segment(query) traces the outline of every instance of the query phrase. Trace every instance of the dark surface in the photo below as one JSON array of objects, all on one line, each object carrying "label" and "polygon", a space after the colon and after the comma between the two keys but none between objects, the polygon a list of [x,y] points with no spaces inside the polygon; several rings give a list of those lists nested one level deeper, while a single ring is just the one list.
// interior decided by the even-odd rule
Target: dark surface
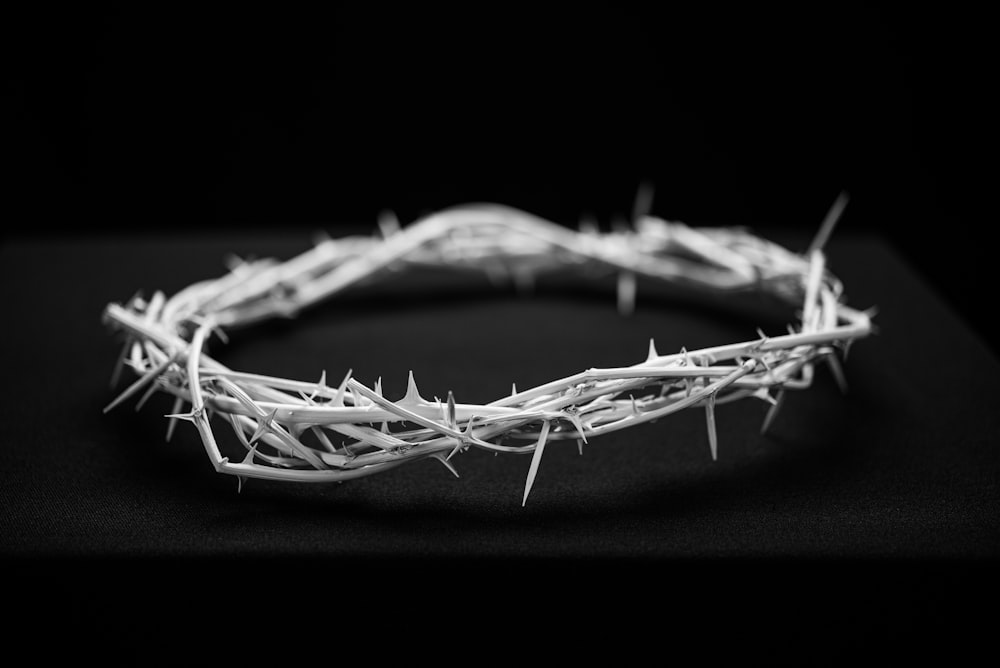
[{"label": "dark surface", "polygon": [[[2,256],[4,413],[0,428],[0,509],[6,609],[20,624],[0,632],[36,652],[92,647],[148,661],[177,653],[186,663],[212,645],[233,664],[235,647],[261,649],[321,647],[327,662],[358,642],[374,661],[392,645],[472,663],[507,652],[524,664],[536,639],[553,638],[560,657],[609,645],[616,663],[692,655],[808,664],[972,655],[996,625],[996,417],[993,291],[986,161],[991,22],[961,8],[889,9],[866,4],[789,8],[617,2],[565,8],[504,4],[390,6],[368,3],[297,7],[19,6],[2,21],[6,120]],[[590,213],[605,227],[628,214],[639,182],[655,185],[654,215],[698,225],[752,224],[803,246],[840,190],[852,197],[831,249],[834,269],[846,279],[852,304],[878,304],[882,334],[855,347],[847,371],[853,392],[841,399],[824,372],[811,392],[794,396],[768,439],[755,436],[764,405],[720,407],[721,459],[711,465],[700,415],[691,414],[596,442],[579,458],[571,447],[548,451],[527,509],[518,506],[527,460],[465,454],[458,481],[433,462],[347,486],[301,488],[254,481],[237,497],[233,480],[213,473],[191,433],[163,445],[163,402],[101,416],[115,344],[97,321],[105,302],[218,274],[227,252],[294,253],[318,227],[338,233],[392,208],[405,224],[424,212],[470,201],[499,201],[568,224]],[[662,349],[744,337],[754,326],[685,305],[656,303],[644,289],[635,319],[619,321],[607,285],[598,300],[549,290],[532,303],[514,300],[510,290],[478,303],[480,283],[463,283],[415,306],[403,297],[309,316],[297,327],[265,327],[219,351],[231,363],[310,379],[351,365],[365,381],[381,373],[391,394],[413,366],[425,395],[448,391],[473,401],[592,364],[639,359],[652,333]],[[474,641],[472,654],[450,643]]]},{"label": "dark surface", "polygon": [[[961,651],[976,644],[981,623],[971,608],[996,592],[1000,459],[995,451],[998,360],[883,241],[843,234],[829,244],[830,267],[844,280],[851,305],[878,308],[879,335],[857,342],[845,367],[851,393],[841,397],[828,373],[821,370],[811,391],[791,394],[769,437],[757,436],[766,405],[748,400],[719,408],[720,458],[710,462],[703,416],[693,411],[596,440],[579,456],[573,443],[549,448],[526,508],[519,504],[529,458],[472,452],[456,457],[460,480],[435,462],[420,462],[346,485],[295,485],[253,480],[237,495],[235,479],[213,473],[194,431],[181,427],[170,445],[162,441],[170,401],[156,397],[138,414],[128,404],[105,416],[100,410],[115,395],[106,384],[120,345],[99,320],[106,302],[126,300],[136,289],[175,291],[194,280],[219,275],[227,252],[286,258],[306,248],[310,234],[305,230],[277,235],[16,240],[0,247],[0,274],[7,324],[3,329],[4,418],[0,423],[0,551],[14,584],[65,600],[77,624],[101,620],[92,638],[147,627],[126,612],[134,607],[154,616],[221,588],[239,600],[243,582],[260,603],[307,591],[339,593],[372,612],[371,581],[382,599],[413,615],[429,600],[500,616],[544,604],[554,619],[576,612],[579,631],[630,618],[638,599],[660,611],[639,623],[712,633],[695,619],[714,616],[766,660],[795,657],[783,635],[793,632],[809,647],[826,646],[808,664],[868,649],[891,654],[920,630],[939,629],[927,650]],[[332,378],[350,368],[367,384],[382,375],[387,396],[402,395],[407,370],[413,369],[425,397],[454,391],[459,401],[486,401],[506,393],[512,380],[523,388],[588,367],[638,362],[652,335],[662,351],[752,338],[755,324],[780,332],[785,321],[742,301],[738,316],[669,300],[642,288],[634,317],[618,318],[609,284],[571,290],[543,282],[533,298],[487,287],[485,280],[437,278],[431,296],[410,280],[363,292],[288,322],[237,333],[214,353],[232,367],[312,380],[324,367]],[[793,249],[807,240],[776,232]],[[48,605],[29,592],[29,610]]]}]

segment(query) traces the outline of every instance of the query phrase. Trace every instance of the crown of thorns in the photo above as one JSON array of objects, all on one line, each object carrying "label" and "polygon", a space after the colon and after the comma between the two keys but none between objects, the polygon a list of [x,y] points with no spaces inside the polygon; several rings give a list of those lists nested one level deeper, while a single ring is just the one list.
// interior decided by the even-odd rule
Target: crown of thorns
[{"label": "crown of thorns", "polygon": [[[810,387],[816,363],[827,363],[843,388],[838,348],[845,358],[851,342],[872,332],[871,314],[845,305],[842,285],[826,268],[823,247],[847,200],[843,195],[834,204],[806,253],[798,254],[737,228],[696,228],[647,215],[637,217],[634,227],[602,233],[595,226],[573,230],[518,210],[497,205],[462,206],[429,215],[403,228],[391,217],[382,217],[380,235],[323,240],[309,250],[289,260],[233,261],[226,276],[193,284],[168,298],[161,292],[105,307],[105,320],[127,337],[111,383],[117,384],[123,366],[139,377],[105,408],[105,412],[142,392],[136,410],[158,391],[175,397],[167,429],[168,441],[179,419],[193,424],[216,471],[238,477],[240,489],[246,477],[301,482],[341,481],[375,474],[420,459],[435,458],[456,475],[452,457],[470,448],[532,455],[521,504],[525,504],[547,443],[557,439],[577,439],[580,449],[587,440],[697,406],[705,411],[711,457],[717,458],[716,404],[752,397],[771,403],[761,431],[766,431],[780,408],[786,391]],[[211,334],[277,317],[290,317],[359,283],[397,275],[399,269],[414,266],[450,267],[505,273],[524,281],[556,268],[579,269],[596,263],[617,273],[618,310],[627,315],[635,303],[637,277],[713,291],[761,290],[801,309],[801,319],[785,333],[732,344],[660,355],[651,339],[647,359],[628,366],[589,369],[482,404],[459,403],[450,391],[445,400],[422,398],[411,372],[405,397],[394,400],[383,395],[380,381],[369,388],[348,372],[338,384],[328,386],[325,370],[317,383],[232,370],[209,356],[204,349]],[[246,452],[232,460],[221,451],[213,429],[226,422]]]}]

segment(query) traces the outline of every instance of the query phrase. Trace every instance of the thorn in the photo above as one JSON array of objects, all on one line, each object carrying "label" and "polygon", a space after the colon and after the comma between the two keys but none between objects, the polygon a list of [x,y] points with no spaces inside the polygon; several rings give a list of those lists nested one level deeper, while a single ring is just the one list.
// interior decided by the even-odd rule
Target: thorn
[{"label": "thorn", "polygon": [[237,476],[238,484],[238,494],[242,493],[242,488],[247,477],[243,476]]},{"label": "thorn", "polygon": [[511,396],[515,396],[517,394],[517,390],[516,383],[512,383],[512,385]]},{"label": "thorn", "polygon": [[648,216],[652,208],[654,193],[654,188],[652,184],[647,181],[643,181],[639,185],[634,203],[632,215],[632,220],[637,221],[642,218]]},{"label": "thorn", "polygon": [[166,418],[183,420],[195,423],[204,416],[206,410],[203,403],[199,408],[193,408],[190,412],[184,413],[174,413],[165,415]]},{"label": "thorn", "polygon": [[623,271],[618,274],[617,291],[617,301],[619,314],[626,317],[634,312],[637,286],[635,273],[628,271]]},{"label": "thorn", "polygon": [[456,407],[454,397],[452,391],[449,389],[447,403],[447,422],[448,426],[454,429],[457,425],[456,416]]},{"label": "thorn", "polygon": [[152,381],[164,371],[169,365],[173,364],[178,355],[176,353],[156,367],[151,369],[133,383],[106,406],[104,406],[103,413],[107,413],[144,387],[148,383]]},{"label": "thorn", "polygon": [[639,412],[636,401],[633,394],[632,396],[630,393],[631,406],[633,415],[637,415],[640,413]]},{"label": "thorn", "polygon": [[597,221],[589,214],[582,216],[578,224],[579,233],[590,236],[599,236],[599,227]]},{"label": "thorn", "polygon": [[[171,418],[168,423],[165,440],[169,443],[172,437],[177,421],[175,418]],[[183,404],[183,400],[180,396],[176,397],[171,410],[172,414],[177,414],[181,409]]]},{"label": "thorn", "polygon": [[325,369],[321,371],[321,376],[318,382],[314,391],[308,398],[311,403],[319,393],[326,389],[326,371]]},{"label": "thorn", "polygon": [[456,446],[452,449],[447,458],[449,460],[458,452],[468,447],[468,443],[473,439],[473,432],[472,432],[475,416],[470,416],[469,420],[463,433],[462,438],[458,440]]},{"label": "thorn", "polygon": [[156,382],[153,382],[135,405],[135,411],[139,412],[148,400],[159,388]]},{"label": "thorn", "polygon": [[543,424],[532,458],[529,469],[522,501],[522,507],[524,507],[529,494],[533,485],[549,432],[550,424],[546,419]]},{"label": "thorn", "polygon": [[259,418],[257,427],[249,440],[249,444],[253,445],[269,431],[272,429],[272,423],[278,410],[275,408],[266,416]]},{"label": "thorn", "polygon": [[398,218],[392,210],[383,210],[378,217],[378,225],[384,238],[388,239],[401,231],[401,227]]},{"label": "thorn", "polygon": [[454,465],[450,462],[448,457],[444,457],[442,453],[434,453],[431,457],[441,462],[456,478],[460,477],[458,472]]},{"label": "thorn", "polygon": [[333,403],[334,406],[343,406],[346,388],[352,375],[352,369],[349,369],[343,379],[337,390],[336,396]]},{"label": "thorn", "polygon": [[253,459],[256,453],[256,448],[257,448],[256,444],[251,446],[242,462],[244,464],[253,464]]},{"label": "thorn", "polygon": [[651,361],[659,357],[658,353],[655,346],[655,342],[653,338],[650,338],[648,352],[647,361]]},{"label": "thorn", "polygon": [[830,354],[826,356],[826,361],[830,368],[836,382],[842,394],[847,394],[848,390],[848,386],[844,372],[840,362],[834,354]]},{"label": "thorn", "polygon": [[777,403],[775,398],[771,395],[767,387],[761,387],[753,392],[753,396],[766,402],[773,406]]},{"label": "thorn", "polygon": [[587,438],[585,430],[581,420],[579,414],[575,412],[567,412],[566,416],[573,424],[580,436],[578,440],[582,440],[585,444],[587,442]]},{"label": "thorn", "polygon": [[124,343],[121,351],[116,360],[110,380],[110,387],[113,389],[119,382],[124,365],[124,361],[133,342],[132,338],[128,337]]},{"label": "thorn", "polygon": [[783,403],[785,395],[785,390],[783,389],[778,391],[774,404],[769,408],[762,425],[760,432],[763,435],[768,431]]},{"label": "thorn", "polygon": [[713,462],[717,460],[717,434],[715,418],[715,406],[716,394],[711,393],[706,404],[706,417],[711,454]]},{"label": "thorn", "polygon": [[815,237],[809,246],[806,255],[810,255],[813,251],[822,249],[833,231],[843,212],[849,201],[849,196],[846,191],[842,191],[835,200],[823,221]]},{"label": "thorn", "polygon": [[679,350],[683,357],[683,361],[685,366],[692,366],[691,358],[686,348],[687,347],[683,347]]},{"label": "thorn", "polygon": [[220,340],[224,344],[228,345],[230,341],[228,336],[225,332],[221,327],[217,325],[213,325],[211,328],[211,332],[215,334]]},{"label": "thorn", "polygon": [[383,397],[382,380],[381,376],[379,376],[376,381],[374,387],[374,391],[379,397]]},{"label": "thorn", "polygon": [[[399,403],[406,406],[413,406],[427,402],[421,397],[415,381],[414,375],[412,370],[410,370],[408,378],[406,394]],[[381,385],[379,382],[379,388],[375,391],[380,391]]]}]

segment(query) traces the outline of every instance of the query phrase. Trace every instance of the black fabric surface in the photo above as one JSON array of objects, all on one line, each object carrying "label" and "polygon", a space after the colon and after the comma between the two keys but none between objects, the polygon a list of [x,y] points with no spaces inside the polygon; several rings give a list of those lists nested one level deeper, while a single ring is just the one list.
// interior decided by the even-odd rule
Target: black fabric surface
[{"label": "black fabric surface", "polygon": [[[193,281],[221,274],[227,253],[287,258],[309,246],[307,231],[244,236],[233,233],[204,237],[19,238],[0,248],[5,323],[2,339],[5,396],[0,431],[0,555],[29,609],[49,608],[38,588],[56,597],[79,623],[111,617],[137,643],[154,626],[127,611],[150,600],[189,604],[197,592],[256,601],[284,601],[285,592],[308,600],[348,592],[412,614],[433,602],[492,615],[518,610],[533,617],[578,612],[577,632],[595,630],[636,609],[625,597],[636,597],[657,612],[640,617],[653,629],[735,629],[765,661],[787,658],[789,635],[810,638],[804,664],[846,657],[863,645],[895,657],[900,650],[960,652],[981,639],[977,607],[996,592],[1000,463],[996,450],[998,361],[939,298],[877,237],[842,235],[829,243],[829,266],[845,282],[850,305],[878,307],[878,335],[855,343],[845,368],[851,392],[841,397],[829,373],[820,368],[812,390],[791,394],[768,437],[757,435],[767,405],[749,400],[718,407],[720,460],[711,462],[702,413],[694,411],[596,439],[579,456],[574,442],[556,442],[547,451],[526,508],[520,502],[529,458],[472,451],[455,457],[459,480],[432,460],[340,485],[301,485],[252,480],[237,494],[236,479],[213,472],[194,430],[181,423],[171,444],[162,440],[171,401],[155,396],[140,413],[129,403],[106,415],[100,410],[114,395],[107,382],[121,343],[100,322],[105,304],[128,299],[135,290],[174,292]],[[610,281],[580,287],[544,280],[530,298],[472,276],[411,276],[363,290],[290,321],[232,333],[229,345],[213,344],[213,354],[234,368],[303,379],[340,378],[348,368],[369,385],[382,375],[387,397],[401,396],[411,368],[425,397],[453,393],[459,401],[481,402],[585,368],[639,362],[652,336],[661,352],[753,338],[756,325],[779,334],[791,316],[752,298],[722,309],[640,287],[637,311],[630,319],[617,316]],[[793,249],[809,241],[774,233]],[[122,636],[97,622],[98,638]],[[165,614],[159,602],[142,614]],[[597,598],[617,603],[587,607]]]}]

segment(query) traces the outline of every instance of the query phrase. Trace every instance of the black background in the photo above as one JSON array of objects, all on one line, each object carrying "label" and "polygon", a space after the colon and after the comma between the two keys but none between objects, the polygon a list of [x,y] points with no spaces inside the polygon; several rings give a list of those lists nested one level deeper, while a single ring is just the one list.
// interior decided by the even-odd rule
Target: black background
[{"label": "black background", "polygon": [[839,4],[807,9],[613,3],[556,8],[503,3],[401,6],[352,2],[321,9],[137,7],[63,10],[16,17],[6,25],[13,117],[8,129],[13,229],[95,234],[165,228],[187,233],[209,227],[239,229],[295,224],[332,229],[339,224],[374,221],[379,211],[392,208],[404,223],[427,211],[471,201],[499,201],[569,224],[590,213],[606,225],[615,216],[628,216],[638,183],[648,181],[656,187],[654,214],[691,223],[815,227],[840,189],[853,195],[843,227],[884,234],[992,340],[978,268],[987,261],[984,172],[987,71],[983,17],[958,11],[899,11]]},{"label": "black background", "polygon": [[[986,177],[977,167],[984,148],[985,22],[978,16],[827,5],[815,9],[701,8],[612,3],[558,9],[502,4],[409,7],[368,3],[325,9],[81,8],[17,14],[4,26],[10,119],[7,128],[7,234],[61,239],[112,240],[123,234],[175,231],[182,235],[356,226],[391,208],[405,223],[425,212],[469,201],[501,201],[571,225],[588,213],[605,225],[628,216],[639,182],[655,185],[654,214],[695,224],[734,224],[813,231],[841,189],[853,197],[841,225],[849,232],[881,234],[994,346],[983,267],[991,259],[983,208]],[[762,610],[776,617],[772,636],[759,618],[739,640],[772,645],[791,628],[809,628],[808,617],[858,638],[849,616],[864,613],[864,633],[893,648],[862,592],[880,592],[936,610],[925,629],[948,621],[947,607],[963,605],[970,582],[949,569],[893,563],[865,569],[861,598],[827,610],[800,591],[780,598],[806,613],[768,608],[769,581],[830,599],[860,571],[842,570],[825,582],[798,580],[802,565],[748,562],[716,574],[710,561],[682,571],[714,586],[672,581],[693,615],[724,618],[730,635],[740,623],[699,594],[732,590],[748,598],[737,608],[745,620]],[[641,602],[643,577],[663,567],[654,562],[630,574],[564,566],[542,570],[550,587],[533,580],[522,610],[504,609],[505,620],[546,620],[546,609],[564,616],[579,604],[589,636],[614,628],[625,644],[637,640],[615,625],[629,587]],[[412,600],[390,599],[411,623],[425,614],[423,602],[444,602],[454,613],[472,597],[497,595],[520,581],[493,561],[482,569],[429,567]],[[174,613],[154,612],[158,596],[183,609],[171,586],[186,576],[213,591],[198,562],[178,569],[155,560],[145,566],[171,579],[108,565],[58,563],[60,587],[100,573],[122,572],[152,598],[132,593],[119,599],[154,617],[160,629]],[[643,637],[700,626],[673,613],[668,629],[644,617]],[[104,639],[129,611],[99,606]],[[354,605],[367,596],[369,615],[380,611],[371,590],[356,582],[348,590]],[[590,603],[589,594],[614,596],[616,609]],[[108,591],[92,582],[74,591],[98,598]],[[433,619],[434,628],[461,628],[459,621]],[[357,571],[400,566],[360,561]],[[903,607],[874,595],[893,617]],[[498,643],[480,624],[477,641]],[[822,662],[823,651],[814,647],[805,662]],[[233,615],[233,607],[218,603],[211,613]],[[273,593],[265,599],[272,609],[285,599]],[[51,577],[51,564],[28,572]],[[76,612],[93,610],[89,602],[75,601]],[[254,583],[253,566],[239,572]],[[670,605],[661,598],[640,605]]]}]

